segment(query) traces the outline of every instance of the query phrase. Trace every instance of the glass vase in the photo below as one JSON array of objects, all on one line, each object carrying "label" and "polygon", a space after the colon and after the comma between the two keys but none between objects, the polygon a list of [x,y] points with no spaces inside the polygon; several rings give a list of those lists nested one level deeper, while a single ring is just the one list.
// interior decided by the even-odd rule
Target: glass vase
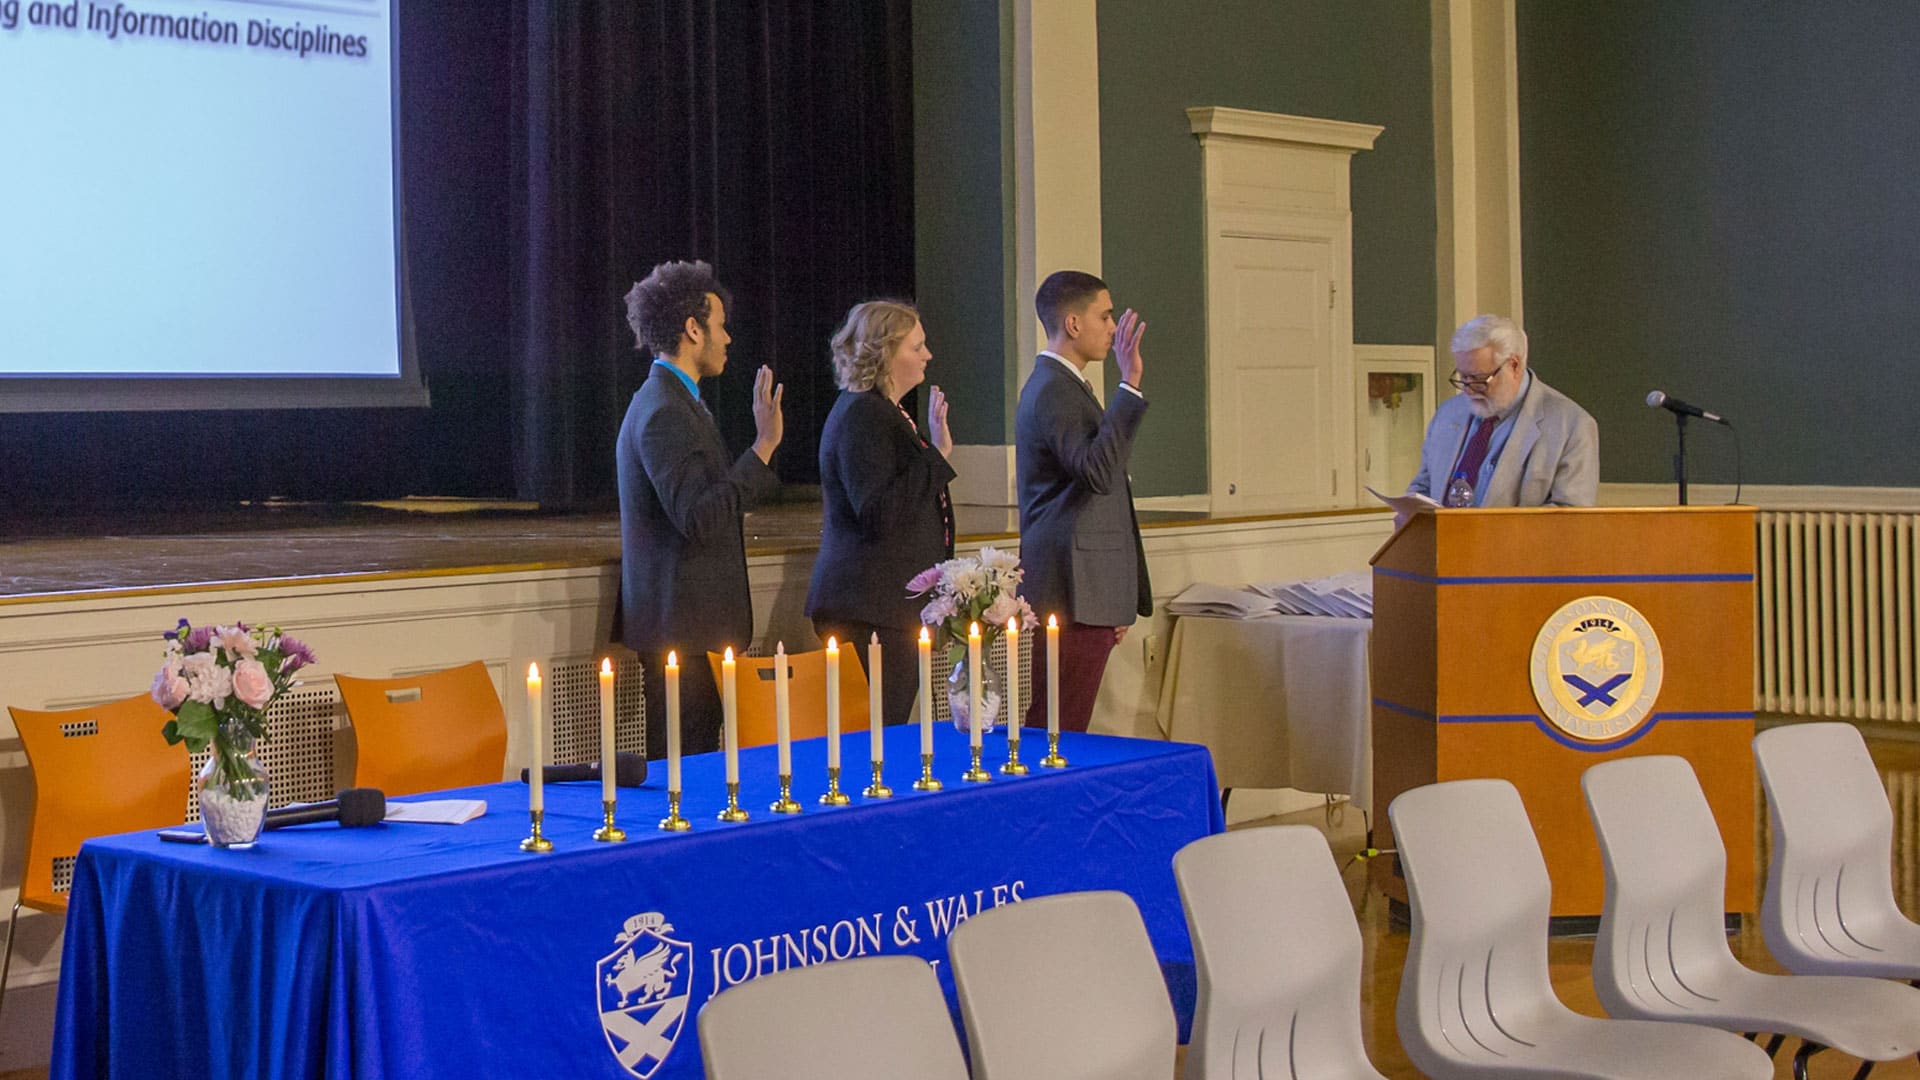
[{"label": "glass vase", "polygon": [[269,780],[268,769],[257,759],[253,736],[238,721],[224,721],[209,748],[210,757],[198,776],[198,800],[202,824],[209,841],[215,847],[243,849],[253,846],[262,829],[268,802]]},{"label": "glass vase", "polygon": [[[955,728],[964,734],[970,732],[970,691],[967,657],[963,657],[954,663],[946,682],[949,709]],[[983,734],[992,732],[1000,721],[1004,700],[1000,678],[991,663],[986,661],[983,648],[981,679],[981,730]]]}]

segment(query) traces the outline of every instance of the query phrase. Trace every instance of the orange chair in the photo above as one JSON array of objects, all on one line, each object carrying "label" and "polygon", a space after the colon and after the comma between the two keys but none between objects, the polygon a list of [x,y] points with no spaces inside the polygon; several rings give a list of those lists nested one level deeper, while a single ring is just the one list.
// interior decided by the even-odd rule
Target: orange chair
[{"label": "orange chair", "polygon": [[354,785],[377,788],[389,797],[500,782],[504,774],[507,733],[503,708],[484,663],[477,661],[456,667],[412,677],[378,679],[336,675],[336,683],[358,745]]},{"label": "orange chair", "polygon": [[4,955],[0,960],[0,1007],[4,1004],[6,980],[21,906],[62,916],[67,911],[72,862],[84,840],[98,836],[177,825],[184,822],[191,776],[185,744],[166,745],[160,731],[171,715],[145,694],[92,707],[53,711],[9,709],[26,754],[35,789],[29,812],[27,858],[18,896],[10,917]]},{"label": "orange chair", "polygon": [[[774,744],[777,740],[775,709],[775,657],[737,656],[738,734],[740,747]],[[825,736],[826,692],[825,649],[788,655],[791,739],[797,740]],[[869,685],[861,663],[850,649],[842,649],[840,666],[841,688],[841,731],[866,731],[869,723]],[[722,685],[723,654],[708,654],[716,685]]]}]

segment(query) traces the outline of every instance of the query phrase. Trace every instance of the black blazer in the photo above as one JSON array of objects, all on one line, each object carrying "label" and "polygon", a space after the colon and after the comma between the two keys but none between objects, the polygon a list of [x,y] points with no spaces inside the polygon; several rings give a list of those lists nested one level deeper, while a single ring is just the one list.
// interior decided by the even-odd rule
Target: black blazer
[{"label": "black blazer", "polygon": [[1115,387],[1104,410],[1085,383],[1052,357],[1040,356],[1020,396],[1016,417],[1016,465],[1020,505],[1020,548],[1025,577],[1022,592],[1042,621],[1053,612],[1084,625],[1123,626],[1151,613],[1151,591],[1127,473],[1132,441],[1148,404],[1134,392]]},{"label": "black blazer", "polygon": [[633,398],[619,433],[616,452],[622,539],[622,642],[646,657],[672,649],[704,666],[700,653],[731,644],[742,651],[749,645],[753,627],[742,527],[743,512],[778,489],[776,474],[749,449],[729,466],[721,436],[710,414],[675,374],[657,364]]},{"label": "black blazer", "polygon": [[919,612],[926,600],[909,597],[904,586],[915,574],[953,555],[951,505],[941,497],[956,474],[942,453],[922,441],[900,409],[880,391],[841,392],[826,422],[820,444],[819,459],[824,515],[821,547],[813,569],[805,611],[810,618],[847,621],[910,630],[920,625]]}]

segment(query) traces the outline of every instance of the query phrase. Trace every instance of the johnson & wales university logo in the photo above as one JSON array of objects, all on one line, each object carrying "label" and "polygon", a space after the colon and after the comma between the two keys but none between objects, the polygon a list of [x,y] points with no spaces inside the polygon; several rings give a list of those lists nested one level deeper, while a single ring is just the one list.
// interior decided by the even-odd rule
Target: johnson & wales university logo
[{"label": "johnson & wales university logo", "polygon": [[626,1071],[641,1080],[651,1078],[669,1055],[686,1022],[692,990],[693,970],[692,944],[670,937],[674,929],[659,912],[637,914],[627,919],[612,951],[596,963],[596,982],[600,1020],[610,1048]]},{"label": "johnson & wales university logo", "polygon": [[1605,742],[1621,739],[1640,726],[1651,712],[1663,679],[1663,658],[1658,638],[1646,618],[1628,603],[1610,597],[1588,596],[1569,602],[1548,618],[1536,636],[1529,669],[1535,699],[1548,721],[1565,734],[1582,741]]}]

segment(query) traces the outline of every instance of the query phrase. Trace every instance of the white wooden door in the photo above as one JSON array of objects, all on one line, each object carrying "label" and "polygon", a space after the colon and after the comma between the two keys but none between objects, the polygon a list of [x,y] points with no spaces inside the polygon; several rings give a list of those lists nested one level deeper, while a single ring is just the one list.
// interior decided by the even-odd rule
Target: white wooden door
[{"label": "white wooden door", "polygon": [[1256,513],[1336,505],[1341,488],[1337,472],[1346,456],[1338,417],[1349,407],[1336,372],[1333,325],[1334,246],[1330,240],[1224,236],[1216,237],[1212,283],[1219,292],[1219,338],[1210,346],[1210,453],[1215,464],[1212,493],[1215,513]]}]

